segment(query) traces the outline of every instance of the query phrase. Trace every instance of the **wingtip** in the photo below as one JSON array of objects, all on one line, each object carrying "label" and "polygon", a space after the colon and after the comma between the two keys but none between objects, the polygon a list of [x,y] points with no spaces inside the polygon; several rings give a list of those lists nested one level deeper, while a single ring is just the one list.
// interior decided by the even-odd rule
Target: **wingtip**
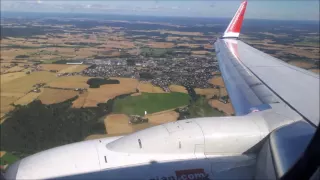
[{"label": "wingtip", "polygon": [[244,17],[244,15],[246,10],[247,2],[248,4],[247,0],[244,0],[240,5],[238,9],[233,18],[229,24],[222,37],[225,38],[238,38],[240,34],[240,29],[241,31],[242,24]]}]

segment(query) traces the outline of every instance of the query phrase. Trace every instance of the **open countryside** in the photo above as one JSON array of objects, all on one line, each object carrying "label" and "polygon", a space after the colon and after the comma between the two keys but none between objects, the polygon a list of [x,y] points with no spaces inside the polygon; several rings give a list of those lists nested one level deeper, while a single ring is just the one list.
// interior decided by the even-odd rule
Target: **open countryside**
[{"label": "open countryside", "polygon": [[[211,41],[219,37],[229,20],[199,18],[191,19],[168,17],[160,20],[154,17],[146,17],[145,22],[141,22],[139,17],[118,16],[102,17],[95,15],[83,18],[58,13],[52,16],[30,17],[26,14],[22,18],[1,16],[1,57],[0,61],[1,99],[0,113],[1,123],[1,170],[17,160],[34,153],[58,146],[86,140],[123,135],[161,124],[190,118],[235,115],[216,60],[214,48]],[[244,27],[241,37],[245,42],[271,55],[284,60],[290,64],[301,67],[311,72],[319,73],[319,30],[317,24],[299,24],[283,21],[279,27],[277,21],[273,22],[265,21],[262,25],[247,19],[248,26]]]}]

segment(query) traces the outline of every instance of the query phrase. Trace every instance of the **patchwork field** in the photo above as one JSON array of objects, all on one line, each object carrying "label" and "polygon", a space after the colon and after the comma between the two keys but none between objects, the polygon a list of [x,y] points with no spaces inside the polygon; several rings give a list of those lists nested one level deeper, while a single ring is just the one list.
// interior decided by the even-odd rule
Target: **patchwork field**
[{"label": "patchwork field", "polygon": [[47,83],[52,81],[57,78],[55,74],[53,73],[48,72],[44,71],[39,71],[41,72],[34,72],[29,75],[24,76],[19,78],[14,79],[8,82],[1,84],[1,93],[4,92],[10,92],[27,93],[34,88],[32,86],[38,83]]},{"label": "patchwork field", "polygon": [[12,81],[12,80],[20,78],[26,76],[26,73],[24,72],[14,72],[16,73],[12,73],[4,74],[0,75],[0,83],[2,84]]},{"label": "patchwork field", "polygon": [[75,91],[71,90],[53,89],[49,88],[44,88],[44,90],[38,98],[44,104],[50,104],[59,103],[72,98],[78,95],[79,94]]}]

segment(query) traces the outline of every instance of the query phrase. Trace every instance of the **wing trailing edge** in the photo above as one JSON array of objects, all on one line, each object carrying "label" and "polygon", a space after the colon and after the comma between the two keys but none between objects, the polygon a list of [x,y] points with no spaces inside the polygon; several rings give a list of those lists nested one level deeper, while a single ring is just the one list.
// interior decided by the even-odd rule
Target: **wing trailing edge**
[{"label": "wing trailing edge", "polygon": [[233,18],[229,24],[222,37],[225,38],[238,38],[240,34],[240,32],[242,25],[247,5],[247,1],[246,0],[241,3],[241,4]]}]

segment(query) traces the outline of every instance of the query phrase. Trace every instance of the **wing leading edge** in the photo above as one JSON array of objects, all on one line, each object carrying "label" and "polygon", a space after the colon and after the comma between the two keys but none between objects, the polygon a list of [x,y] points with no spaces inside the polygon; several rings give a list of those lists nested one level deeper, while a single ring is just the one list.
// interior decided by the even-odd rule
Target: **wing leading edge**
[{"label": "wing leading edge", "polygon": [[[235,111],[236,115],[244,115],[251,112],[260,111],[271,108],[271,104],[282,102],[286,103],[291,109],[297,112],[300,116],[317,126],[319,123],[319,76],[313,73],[297,67],[288,64],[278,59],[264,53],[256,49],[233,37],[228,37],[224,36],[215,42],[215,49],[221,72],[230,98]],[[240,30],[232,33],[240,33]],[[244,12],[246,8],[242,8]],[[239,9],[241,9],[242,3]],[[240,28],[242,22],[241,19]]]}]

